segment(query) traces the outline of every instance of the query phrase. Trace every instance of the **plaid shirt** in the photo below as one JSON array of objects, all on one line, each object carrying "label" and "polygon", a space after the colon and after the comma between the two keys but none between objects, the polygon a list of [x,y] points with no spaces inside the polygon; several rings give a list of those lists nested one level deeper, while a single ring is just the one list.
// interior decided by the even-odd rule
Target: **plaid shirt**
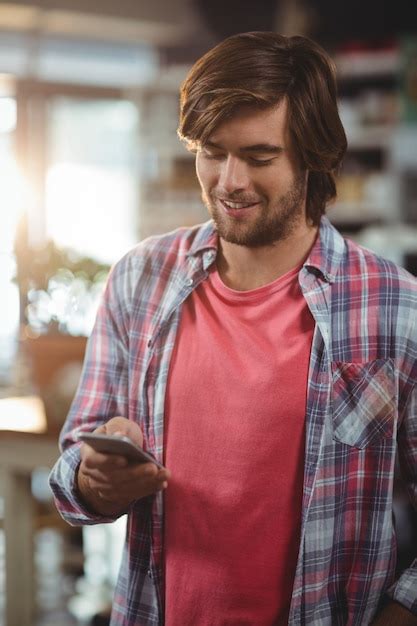
[{"label": "plaid shirt", "polygon": [[[362,625],[370,623],[385,593],[417,614],[417,561],[395,581],[396,550],[392,514],[393,482],[397,442],[405,481],[412,499],[417,500],[417,281],[404,270],[345,239],[323,218],[315,245],[299,274],[299,283],[316,323],[309,374],[306,420],[306,444],[301,539],[293,593],[289,624],[321,626]],[[93,515],[83,504],[77,492],[76,474],[80,459],[77,432],[94,429],[114,415],[122,415],[137,422],[143,430],[146,448],[162,461],[163,453],[164,401],[170,358],[176,337],[182,303],[205,277],[217,254],[217,236],[210,221],[198,227],[180,230],[142,242],[113,267],[93,332],[89,340],[81,382],[60,439],[62,454],[51,474],[51,483],[60,513],[70,524],[81,525],[114,521]],[[161,493],[133,503],[128,512],[127,538],[113,605],[112,626],[154,626],[163,624],[163,497]]]}]

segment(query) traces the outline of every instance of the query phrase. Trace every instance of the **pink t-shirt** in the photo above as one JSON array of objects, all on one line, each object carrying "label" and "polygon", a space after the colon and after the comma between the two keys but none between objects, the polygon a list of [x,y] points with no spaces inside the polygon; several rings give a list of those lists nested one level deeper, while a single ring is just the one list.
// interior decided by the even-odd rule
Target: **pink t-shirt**
[{"label": "pink t-shirt", "polygon": [[165,463],[173,474],[165,495],[165,626],[203,626],[267,626],[287,624],[299,544],[303,474],[307,377],[314,322],[299,288],[297,268],[269,284],[251,291],[239,292],[224,286],[216,270],[193,293],[185,302],[170,368],[166,400]]}]

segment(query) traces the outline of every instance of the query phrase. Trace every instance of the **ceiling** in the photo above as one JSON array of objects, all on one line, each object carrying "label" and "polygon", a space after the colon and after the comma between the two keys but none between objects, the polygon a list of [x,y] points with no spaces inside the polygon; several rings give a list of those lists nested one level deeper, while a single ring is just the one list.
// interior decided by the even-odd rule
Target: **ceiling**
[{"label": "ceiling", "polygon": [[251,30],[276,30],[288,34],[292,28],[303,29],[303,17],[306,13],[302,0],[151,0],[70,0],[0,0],[0,30],[24,31],[71,36],[89,36],[93,38],[142,42],[163,46],[209,45],[233,33]]},{"label": "ceiling", "polygon": [[19,0],[0,1],[0,31],[26,32],[49,36],[149,44],[167,51],[177,60],[186,62],[193,59],[216,42],[233,33],[251,30],[275,30],[287,35],[296,33],[310,35],[322,42],[342,42],[347,39],[384,38],[395,36],[405,31],[416,32],[415,3],[409,0],[387,0],[382,10],[380,0],[346,0],[338,2],[330,0],[116,0]]},{"label": "ceiling", "polygon": [[202,36],[207,36],[202,22],[193,6],[192,0],[118,0],[60,0],[59,2],[47,0],[9,0],[6,2],[0,1],[0,30],[6,31],[35,32],[39,35],[60,36],[87,39],[98,39],[108,41],[134,42],[147,43],[157,46],[175,46]]}]

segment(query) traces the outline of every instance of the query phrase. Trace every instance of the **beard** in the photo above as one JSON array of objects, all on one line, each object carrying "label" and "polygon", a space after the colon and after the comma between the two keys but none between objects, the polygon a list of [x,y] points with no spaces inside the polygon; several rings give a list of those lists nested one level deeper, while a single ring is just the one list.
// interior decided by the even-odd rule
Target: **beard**
[{"label": "beard", "polygon": [[259,202],[266,207],[266,211],[261,211],[255,221],[234,220],[223,212],[216,203],[218,197],[214,191],[207,194],[203,191],[202,197],[212,218],[219,236],[225,241],[235,244],[255,248],[274,244],[276,242],[285,240],[295,231],[305,215],[305,198],[307,184],[303,173],[294,182],[288,191],[272,203],[267,201],[267,199],[250,197],[244,194],[221,194],[221,198],[227,201],[234,202],[252,203]]}]

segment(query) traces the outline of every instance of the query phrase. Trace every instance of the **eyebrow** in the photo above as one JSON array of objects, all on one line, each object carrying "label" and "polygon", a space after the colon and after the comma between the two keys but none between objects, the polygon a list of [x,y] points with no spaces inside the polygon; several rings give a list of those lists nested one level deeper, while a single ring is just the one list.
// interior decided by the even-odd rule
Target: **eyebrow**
[{"label": "eyebrow", "polygon": [[[285,149],[281,146],[275,145],[267,143],[261,143],[242,147],[239,150],[239,152],[248,153],[255,153],[278,154],[280,153]],[[212,148],[222,150],[222,146],[211,141],[206,141],[203,146],[204,147]]]}]

